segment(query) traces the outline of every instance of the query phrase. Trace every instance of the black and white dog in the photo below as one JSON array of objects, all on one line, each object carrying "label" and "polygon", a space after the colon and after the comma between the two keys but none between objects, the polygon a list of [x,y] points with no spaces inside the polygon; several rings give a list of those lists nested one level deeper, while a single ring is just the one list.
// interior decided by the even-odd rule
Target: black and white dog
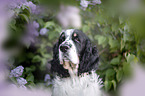
[{"label": "black and white dog", "polygon": [[95,72],[98,66],[99,57],[98,54],[96,47],[92,47],[90,39],[81,31],[76,29],[66,29],[68,30],[63,30],[59,38],[58,42],[54,45],[53,52],[53,59],[51,62],[51,71],[56,74],[56,78],[54,79],[53,86],[53,91],[52,96],[100,96],[101,94],[100,87],[101,89],[101,80],[100,80]]}]

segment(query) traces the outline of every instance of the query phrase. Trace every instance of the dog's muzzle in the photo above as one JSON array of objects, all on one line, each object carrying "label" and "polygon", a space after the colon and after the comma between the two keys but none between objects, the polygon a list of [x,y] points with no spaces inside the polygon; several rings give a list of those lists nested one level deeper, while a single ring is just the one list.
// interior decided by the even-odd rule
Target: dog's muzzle
[{"label": "dog's muzzle", "polygon": [[60,46],[60,50],[65,53],[66,52],[72,47],[72,45],[66,42]]}]

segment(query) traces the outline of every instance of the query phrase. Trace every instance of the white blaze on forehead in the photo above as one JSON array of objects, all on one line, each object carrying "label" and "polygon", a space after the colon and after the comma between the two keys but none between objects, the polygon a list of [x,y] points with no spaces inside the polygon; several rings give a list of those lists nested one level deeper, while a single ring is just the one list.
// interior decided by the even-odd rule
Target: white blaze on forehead
[{"label": "white blaze on forehead", "polygon": [[65,31],[65,35],[68,36],[72,35],[72,34],[74,31],[74,29],[68,29]]},{"label": "white blaze on forehead", "polygon": [[69,29],[65,30],[62,30],[61,34],[64,33],[65,33],[66,38],[67,37],[70,37],[74,31],[74,29]]}]

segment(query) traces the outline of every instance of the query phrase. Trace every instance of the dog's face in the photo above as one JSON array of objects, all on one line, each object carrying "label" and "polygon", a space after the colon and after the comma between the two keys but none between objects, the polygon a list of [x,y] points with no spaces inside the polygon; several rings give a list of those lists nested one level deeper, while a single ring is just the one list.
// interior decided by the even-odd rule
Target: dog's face
[{"label": "dog's face", "polygon": [[88,72],[92,70],[96,70],[98,63],[98,53],[96,49],[96,48],[91,46],[91,43],[89,39],[82,31],[74,29],[66,29],[68,30],[63,30],[60,35],[58,42],[55,45],[53,51],[54,55],[53,56],[53,60],[51,61],[52,67],[53,68],[51,68],[53,72],[56,72],[63,77],[68,77],[68,76],[73,74],[77,75],[83,73]]},{"label": "dog's face", "polygon": [[70,30],[66,30],[62,31],[62,32],[59,39],[59,45],[60,43],[59,48],[59,56],[60,64],[62,64],[66,61],[68,61],[72,62],[72,63],[77,65],[78,63],[79,65],[79,56],[78,56],[80,45],[81,41],[79,40],[78,33],[73,31],[75,30],[73,29],[68,29]]}]

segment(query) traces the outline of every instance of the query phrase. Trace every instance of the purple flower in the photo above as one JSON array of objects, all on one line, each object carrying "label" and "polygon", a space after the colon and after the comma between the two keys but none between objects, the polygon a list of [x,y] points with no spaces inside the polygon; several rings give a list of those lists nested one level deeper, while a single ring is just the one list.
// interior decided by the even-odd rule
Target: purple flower
[{"label": "purple flower", "polygon": [[8,0],[7,2],[10,9],[21,8],[21,7],[23,4],[24,3],[28,1],[26,0]]},{"label": "purple flower", "polygon": [[26,79],[22,78],[23,77],[18,77],[17,80],[18,85],[22,86],[23,85],[27,84],[27,83]]},{"label": "purple flower", "polygon": [[30,2],[26,2],[26,3],[22,5],[25,5],[29,7],[32,14],[33,13],[34,14],[37,8],[37,7],[33,2],[29,1]]},{"label": "purple flower", "polygon": [[32,14],[38,14],[40,10],[38,10],[36,5],[31,1],[26,2],[28,1],[26,0],[7,0],[8,7],[11,9],[15,9],[16,8],[20,9],[22,6],[23,5],[29,7]]},{"label": "purple flower", "polygon": [[27,29],[27,35],[33,38],[37,37],[38,35],[39,37],[38,27],[39,29],[39,23],[38,23],[35,21],[33,21],[33,23],[28,24]]},{"label": "purple flower", "polygon": [[16,69],[11,70],[10,75],[10,77],[18,77],[22,75],[24,67],[23,66],[19,66],[15,68]]},{"label": "purple flower", "polygon": [[22,39],[22,43],[30,45],[28,44],[30,44],[35,42],[35,38],[38,36],[39,36],[38,27],[39,29],[39,23],[38,23],[35,21],[33,21],[33,22],[29,24],[25,27],[27,27],[26,33]]},{"label": "purple flower", "polygon": [[45,28],[42,28],[40,31],[40,35],[45,35],[49,30]]},{"label": "purple flower", "polygon": [[45,85],[48,86],[52,84],[50,75],[48,74],[46,74],[44,80],[46,82]]},{"label": "purple flower", "polygon": [[90,3],[91,6],[92,5],[101,4],[101,0],[93,0],[89,1],[85,0],[81,0],[80,4],[82,9],[85,10],[86,10],[86,9]]},{"label": "purple flower", "polygon": [[91,5],[101,4],[101,0],[93,0],[91,4],[90,2]]},{"label": "purple flower", "polygon": [[86,9],[88,6],[90,2],[85,0],[81,0],[80,4],[83,10],[87,10]]},{"label": "purple flower", "polygon": [[39,28],[39,23],[38,23],[35,21],[33,21],[33,24],[34,28]]},{"label": "purple flower", "polygon": [[49,79],[51,79],[49,74],[46,74],[44,80],[46,82],[51,80]]}]

